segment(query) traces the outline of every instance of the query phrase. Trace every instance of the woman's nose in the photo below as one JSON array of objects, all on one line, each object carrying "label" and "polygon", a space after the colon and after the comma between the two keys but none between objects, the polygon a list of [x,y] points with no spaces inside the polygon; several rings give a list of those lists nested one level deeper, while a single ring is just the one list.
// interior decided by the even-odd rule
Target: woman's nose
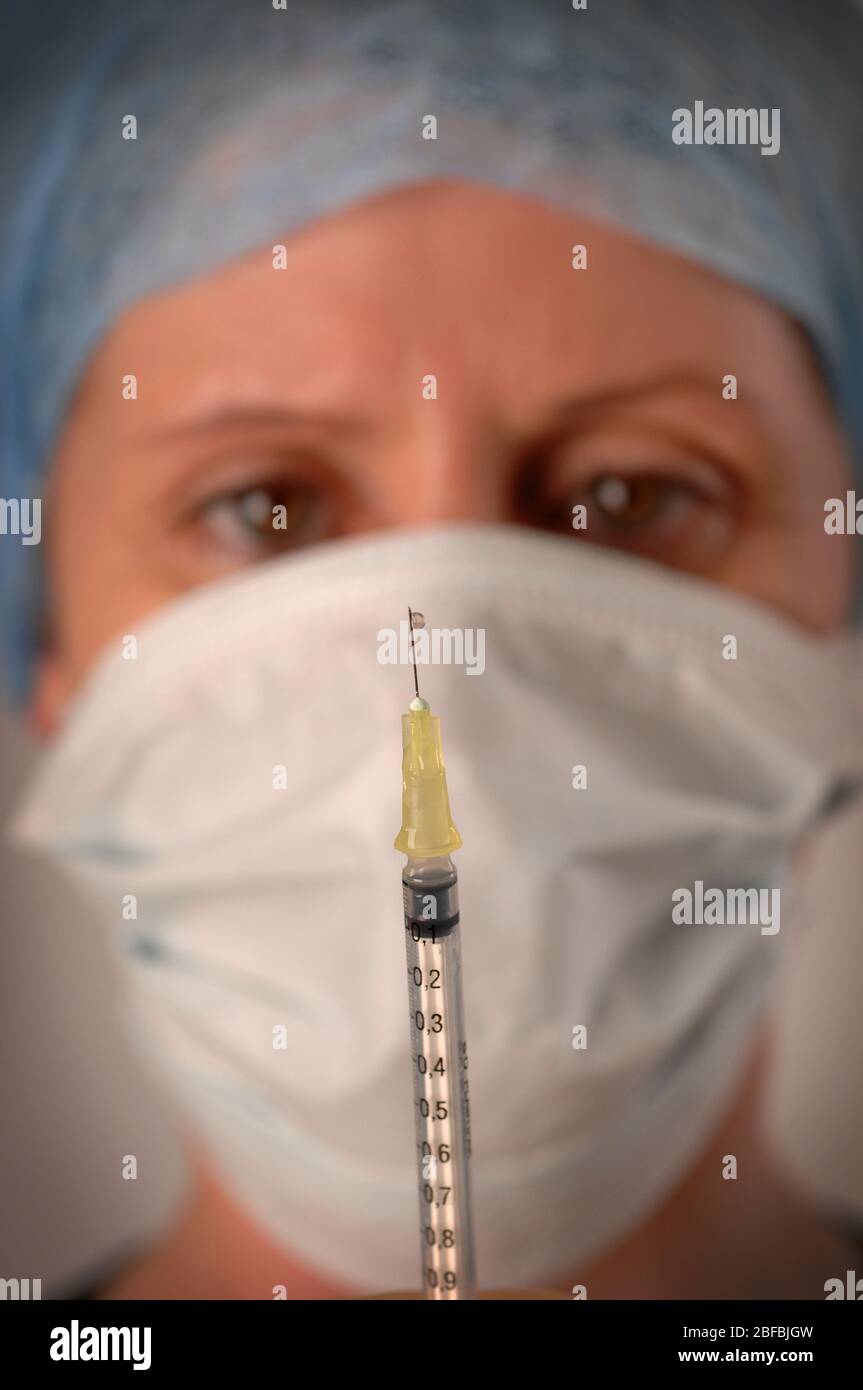
[{"label": "woman's nose", "polygon": [[379,495],[386,525],[404,525],[455,521],[497,523],[512,519],[514,466],[511,452],[502,439],[492,437],[488,431],[433,428],[429,430],[418,430],[395,446],[382,461]]}]

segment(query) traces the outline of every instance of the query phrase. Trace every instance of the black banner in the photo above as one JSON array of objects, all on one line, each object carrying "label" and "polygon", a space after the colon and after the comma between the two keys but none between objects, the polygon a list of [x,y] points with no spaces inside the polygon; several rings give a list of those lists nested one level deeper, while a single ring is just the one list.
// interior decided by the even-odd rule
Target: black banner
[{"label": "black banner", "polygon": [[721,1365],[805,1366],[819,1374],[858,1364],[863,1318],[855,1302],[608,1302],[572,1300],[522,1300],[520,1314],[491,1298],[447,1310],[416,1307],[399,1313],[391,1299],[317,1302],[5,1302],[0,1308],[3,1369],[46,1374],[61,1381],[69,1376],[143,1372],[151,1377],[191,1370],[220,1376],[246,1376],[271,1368],[289,1376],[312,1365],[323,1372],[341,1364],[357,1375],[371,1372],[370,1355],[382,1370],[404,1352],[422,1361],[424,1345],[436,1361],[444,1349],[438,1338],[444,1329],[455,1335],[474,1328],[483,1338],[470,1349],[484,1375],[500,1354],[514,1370],[513,1359],[525,1354],[542,1366],[550,1356],[563,1356],[573,1374],[589,1365],[596,1371],[661,1371],[680,1366]]}]

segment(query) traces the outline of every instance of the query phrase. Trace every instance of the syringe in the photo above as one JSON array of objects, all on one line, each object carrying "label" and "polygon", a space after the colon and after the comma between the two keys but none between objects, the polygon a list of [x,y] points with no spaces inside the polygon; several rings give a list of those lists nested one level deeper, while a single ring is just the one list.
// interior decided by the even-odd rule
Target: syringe
[{"label": "syringe", "polygon": [[463,1015],[457,874],[449,855],[463,843],[451,819],[438,718],[419,694],[413,632],[426,620],[408,609],[416,694],[403,718],[403,821],[394,846],[409,858],[402,874],[419,1192],[422,1291],[426,1299],[476,1298],[475,1262],[470,1189],[470,1122],[468,1092],[468,1062]]}]

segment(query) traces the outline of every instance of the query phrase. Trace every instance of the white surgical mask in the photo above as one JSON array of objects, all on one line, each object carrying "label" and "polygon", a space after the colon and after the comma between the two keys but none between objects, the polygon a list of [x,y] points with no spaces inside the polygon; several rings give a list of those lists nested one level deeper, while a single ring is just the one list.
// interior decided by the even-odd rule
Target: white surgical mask
[{"label": "white surgical mask", "polygon": [[[400,823],[401,713],[412,695],[410,670],[378,661],[380,629],[396,628],[411,603],[432,627],[485,631],[485,670],[479,677],[451,664],[420,667],[421,690],[441,717],[451,803],[464,843],[459,855],[479,1276],[485,1287],[537,1284],[577,1266],[634,1228],[683,1176],[732,1096],[759,1020],[766,982],[788,930],[788,852],[861,771],[861,730],[841,643],[814,639],[742,597],[640,561],[515,528],[449,527],[325,545],[199,589],[139,625],[137,659],[124,659],[119,639],[88,680],[18,815],[18,836],[58,853],[99,889],[126,964],[134,1032],[207,1145],[216,1170],[271,1236],[321,1270],[369,1291],[419,1286],[419,1245],[400,858],[392,844]],[[677,925],[672,920],[672,893],[701,881],[706,888],[781,887],[781,931],[768,935],[756,925]]]}]

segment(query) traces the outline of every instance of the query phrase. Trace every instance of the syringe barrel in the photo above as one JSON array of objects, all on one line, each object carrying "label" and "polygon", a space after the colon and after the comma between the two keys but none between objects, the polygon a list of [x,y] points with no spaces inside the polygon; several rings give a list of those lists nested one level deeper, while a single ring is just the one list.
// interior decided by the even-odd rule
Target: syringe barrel
[{"label": "syringe barrel", "polygon": [[451,858],[409,861],[403,873],[406,948],[410,1015],[411,1062],[413,1071],[419,1195],[422,1290],[427,1299],[476,1298],[476,1279],[470,1184],[470,1119],[468,1089],[468,1062],[463,1009],[457,876]]}]

